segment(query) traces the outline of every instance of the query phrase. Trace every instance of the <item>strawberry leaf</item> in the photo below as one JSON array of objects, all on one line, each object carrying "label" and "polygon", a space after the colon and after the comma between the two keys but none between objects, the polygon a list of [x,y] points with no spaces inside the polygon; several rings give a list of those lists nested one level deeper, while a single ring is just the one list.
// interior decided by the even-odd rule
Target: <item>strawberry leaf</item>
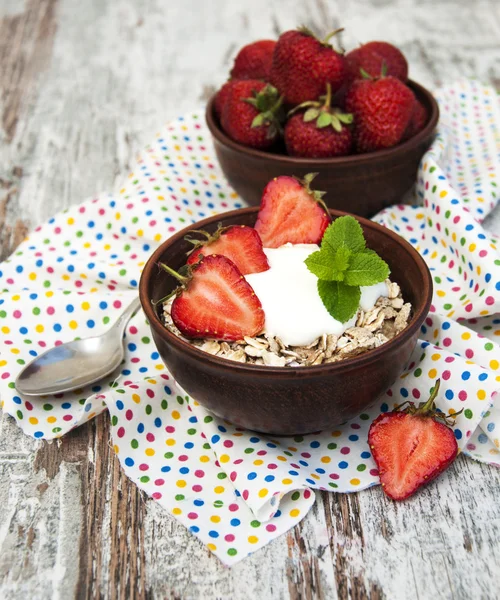
[{"label": "strawberry leaf", "polygon": [[359,223],[354,217],[348,216],[344,216],[336,219],[326,230],[322,240],[322,246],[329,247],[333,252],[344,246],[355,253],[363,252],[366,246],[362,228]]},{"label": "strawberry leaf", "polygon": [[340,121],[345,124],[352,124],[353,122],[353,114],[349,113],[336,113],[336,116],[339,120]]},{"label": "strawberry leaf", "polygon": [[304,113],[303,120],[305,122],[309,122],[317,118],[319,114],[319,109],[315,108],[310,108]]},{"label": "strawberry leaf", "polygon": [[322,112],[318,118],[316,122],[316,126],[319,128],[323,128],[329,126],[331,123],[331,116],[330,114],[326,112]]},{"label": "strawberry leaf", "polygon": [[266,121],[266,117],[263,113],[259,113],[261,114],[256,115],[252,121],[251,128],[262,126]]},{"label": "strawberry leaf", "polygon": [[326,281],[319,279],[317,284],[318,292],[325,307],[331,316],[340,322],[344,323],[357,313],[361,295],[360,288],[355,286],[349,286],[340,281]]},{"label": "strawberry leaf", "polygon": [[342,130],[342,125],[340,121],[337,116],[332,114],[331,117],[331,124],[334,130],[338,132],[341,132]]},{"label": "strawberry leaf", "polygon": [[388,276],[390,271],[386,262],[381,258],[375,254],[367,253],[360,253],[352,256],[350,261],[349,268],[345,274],[345,281],[348,286],[369,286],[384,281]]}]

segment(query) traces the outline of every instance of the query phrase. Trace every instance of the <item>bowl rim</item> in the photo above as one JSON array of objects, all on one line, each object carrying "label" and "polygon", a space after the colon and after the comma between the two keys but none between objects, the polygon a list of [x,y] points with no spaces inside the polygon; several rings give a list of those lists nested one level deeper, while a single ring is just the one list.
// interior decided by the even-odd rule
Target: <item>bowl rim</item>
[{"label": "bowl rim", "polygon": [[233,374],[271,376],[281,378],[315,376],[320,375],[326,371],[330,374],[362,367],[378,360],[384,353],[403,345],[419,330],[427,315],[432,304],[433,287],[431,274],[427,265],[421,255],[403,238],[391,230],[370,220],[341,211],[329,209],[331,216],[336,218],[347,215],[354,216],[364,227],[373,229],[392,239],[392,241],[402,246],[421,272],[425,300],[419,308],[415,310],[411,321],[404,330],[383,345],[357,356],[333,363],[304,367],[291,368],[241,363],[210,354],[188,343],[169,331],[159,318],[147,292],[152,275],[158,261],[168,250],[194,228],[198,229],[215,224],[220,220],[259,212],[259,207],[248,207],[217,214],[187,226],[163,242],[149,258],[142,272],[139,284],[139,293],[141,304],[151,328],[181,353],[190,355],[193,360],[201,360],[210,365],[228,371]]},{"label": "bowl rim", "polygon": [[413,137],[393,147],[372,152],[329,158],[309,158],[295,157],[247,147],[231,139],[220,127],[214,115],[214,103],[217,92],[212,95],[207,104],[205,112],[206,123],[211,133],[216,140],[234,151],[254,158],[270,160],[290,165],[299,165],[304,167],[317,165],[322,166],[346,166],[374,162],[388,158],[395,157],[400,153],[414,150],[433,133],[439,120],[439,106],[432,93],[423,86],[412,80],[408,80],[407,85],[420,96],[424,96],[431,109],[429,119],[425,127]]}]

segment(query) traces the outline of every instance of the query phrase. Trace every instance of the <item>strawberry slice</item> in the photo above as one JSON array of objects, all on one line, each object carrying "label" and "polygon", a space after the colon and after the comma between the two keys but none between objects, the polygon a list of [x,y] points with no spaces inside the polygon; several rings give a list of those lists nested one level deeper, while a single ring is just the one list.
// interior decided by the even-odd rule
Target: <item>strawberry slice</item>
[{"label": "strawberry slice", "polygon": [[268,183],[264,190],[255,228],[260,235],[264,248],[276,248],[287,243],[300,244],[316,244],[320,242],[326,229],[332,220],[322,199],[324,192],[312,191],[309,185],[317,174],[312,173],[305,176],[303,181],[290,176],[280,176]]},{"label": "strawberry slice", "polygon": [[221,255],[209,255],[193,266],[189,267],[187,276],[180,275],[164,264],[159,265],[182,283],[181,287],[176,291],[177,295],[172,304],[171,314],[173,321],[182,334],[187,337],[233,341],[241,340],[245,336],[253,337],[262,331],[265,318],[261,303],[252,288],[232,261]]},{"label": "strawberry slice", "polygon": [[385,494],[394,500],[404,500],[413,494],[423,485],[429,482],[445,470],[456,458],[458,450],[457,442],[452,429],[448,426],[453,418],[460,414],[446,415],[435,410],[434,400],[439,390],[440,380],[437,380],[428,402],[420,404],[418,408],[411,403],[403,410],[401,405],[391,412],[381,414],[372,424],[369,431],[368,440],[373,456],[378,468],[381,483]]},{"label": "strawberry slice", "polygon": [[250,227],[243,226],[219,227],[213,235],[203,231],[194,232],[206,237],[205,241],[186,237],[186,239],[196,246],[187,259],[187,264],[194,264],[204,256],[215,254],[222,255],[231,260],[243,275],[262,272],[270,268],[260,237],[256,230]]}]

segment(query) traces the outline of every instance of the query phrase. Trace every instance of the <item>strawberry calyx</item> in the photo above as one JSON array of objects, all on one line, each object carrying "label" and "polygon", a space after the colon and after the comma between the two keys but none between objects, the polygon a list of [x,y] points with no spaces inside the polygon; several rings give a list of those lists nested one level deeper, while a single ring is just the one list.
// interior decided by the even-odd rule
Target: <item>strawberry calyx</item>
[{"label": "strawberry calyx", "polygon": [[233,226],[223,227],[221,223],[218,223],[217,229],[214,233],[210,233],[204,230],[191,230],[190,234],[191,233],[202,235],[206,239],[201,239],[193,238],[188,235],[184,237],[185,241],[193,244],[193,248],[187,253],[187,257],[196,251],[199,248],[204,246],[209,245],[218,240],[222,234]]},{"label": "strawberry calyx", "polygon": [[264,126],[268,126],[268,132],[267,137],[270,138],[282,133],[282,124],[284,120],[283,97],[274,86],[268,84],[260,91],[253,90],[251,97],[241,99],[255,108],[260,112],[254,118],[251,125],[252,128]]},{"label": "strawberry calyx", "polygon": [[184,290],[186,290],[193,276],[192,271],[199,263],[192,265],[184,265],[178,272],[167,265],[163,263],[158,263],[158,266],[179,281],[180,285],[169,294],[156,301],[150,300],[154,307],[155,306],[162,304],[171,299],[174,295],[177,296]]},{"label": "strawberry calyx", "polygon": [[341,132],[343,125],[349,125],[353,123],[353,115],[350,113],[343,113],[340,108],[331,107],[332,95],[331,85],[327,82],[326,87],[326,94],[320,97],[318,101],[307,101],[295,107],[288,113],[288,117],[300,110],[306,109],[303,115],[303,122],[316,121],[316,127],[322,129],[331,125],[336,132]]},{"label": "strawberry calyx", "polygon": [[373,76],[368,73],[363,67],[360,67],[360,73],[363,79],[366,80],[376,81],[383,78],[387,76],[388,69],[387,64],[385,60],[383,60],[381,66],[381,72],[379,76]]},{"label": "strawberry calyx", "polygon": [[318,174],[317,172],[306,174],[303,179],[293,176],[293,178],[297,180],[311,197],[315,201],[320,204],[327,214],[329,215],[328,208],[322,197],[327,193],[325,191],[313,190],[310,185],[315,178]]},{"label": "strawberry calyx", "polygon": [[315,39],[322,45],[326,47],[332,48],[337,54],[345,54],[345,49],[341,47],[337,50],[330,42],[330,39],[336,35],[344,31],[344,28],[339,28],[334,30],[330,32],[321,40],[311,29],[304,25],[301,26],[296,29],[301,33]]},{"label": "strawberry calyx", "polygon": [[440,386],[440,379],[437,379],[432,389],[428,400],[424,402],[419,403],[418,407],[413,403],[407,401],[395,407],[394,412],[403,412],[409,415],[427,418],[432,418],[442,422],[448,426],[453,426],[456,418],[462,413],[464,409],[454,413],[447,415],[436,408],[435,402]]}]

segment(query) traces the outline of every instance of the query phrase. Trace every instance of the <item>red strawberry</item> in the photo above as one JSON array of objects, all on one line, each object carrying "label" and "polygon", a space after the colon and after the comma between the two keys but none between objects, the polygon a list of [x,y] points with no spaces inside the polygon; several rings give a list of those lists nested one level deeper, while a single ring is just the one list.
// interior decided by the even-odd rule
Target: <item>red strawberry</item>
[{"label": "red strawberry", "polygon": [[264,248],[276,248],[288,243],[298,244],[303,243],[319,243],[331,220],[322,199],[324,192],[315,191],[311,190],[310,185],[316,174],[307,174],[303,181],[287,176],[281,176],[270,181],[264,189],[259,212],[255,227],[261,238]]},{"label": "red strawberry", "polygon": [[425,106],[417,99],[415,99],[414,107],[410,121],[404,135],[403,139],[405,140],[411,138],[424,128],[428,120],[428,112]]},{"label": "red strawberry", "polygon": [[[403,500],[415,493],[421,486],[435,478],[451,464],[457,455],[458,447],[453,431],[448,425],[449,417],[435,410],[434,400],[438,392],[440,380],[437,380],[429,400],[425,403],[421,403],[417,409],[412,403],[405,410],[400,410],[402,405],[391,412],[381,414],[371,425],[368,436],[368,442],[379,471],[380,480],[385,493],[394,500]],[[455,417],[458,413],[449,416]]]},{"label": "red strawberry", "polygon": [[386,75],[395,77],[406,83],[408,76],[408,64],[406,59],[400,50],[391,44],[379,41],[374,41],[365,44],[357,48],[346,54],[347,78],[351,81],[362,78],[361,68],[372,77],[380,77],[384,68]]},{"label": "red strawberry", "polygon": [[313,33],[306,28],[301,28],[298,30],[288,31],[282,34],[278,40],[274,51],[270,79],[271,83],[275,86],[284,97],[285,103],[292,105],[300,104],[306,101],[317,100],[326,88],[328,82],[331,86],[332,92],[336,92],[341,86],[345,77],[345,60],[343,54],[336,51],[328,43],[329,38],[342,30],[338,30],[331,33],[322,41],[316,38]]},{"label": "red strawberry", "polygon": [[202,241],[186,237],[187,240],[195,244],[195,248],[188,257],[187,264],[193,264],[197,262],[204,256],[216,254],[224,256],[232,261],[243,275],[262,272],[270,268],[267,258],[263,250],[263,245],[258,233],[253,227],[242,226],[219,227],[213,235],[203,231],[196,231],[207,238]]},{"label": "red strawberry", "polygon": [[277,90],[270,85],[256,80],[241,80],[233,83],[230,87],[221,115],[221,125],[224,131],[234,140],[247,146],[258,148],[267,148],[274,144],[280,132],[280,122],[282,118],[281,110],[282,98],[278,97]]},{"label": "red strawberry", "polygon": [[284,139],[288,154],[301,157],[322,158],[348,155],[352,146],[352,134],[350,128],[344,125],[352,123],[352,115],[343,113],[338,109],[331,109],[331,87],[327,83],[327,92],[323,103],[314,101],[306,102],[294,109],[289,115],[299,109],[308,109],[294,115],[287,121],[284,132]]},{"label": "red strawberry", "polygon": [[252,288],[232,261],[221,255],[211,255],[204,258],[197,264],[189,268],[189,276],[183,276],[161,263],[161,267],[180,281],[182,285],[177,291],[177,295],[172,304],[171,315],[174,323],[183,335],[189,338],[202,338],[232,341],[240,340],[245,336],[253,337],[262,331],[265,319],[264,312],[260,302]]},{"label": "red strawberry", "polygon": [[376,79],[368,79],[356,80],[348,90],[346,98],[346,109],[354,115],[355,131],[355,145],[358,152],[369,152],[394,146],[401,141],[412,116],[415,99],[413,92],[398,79],[389,76]]},{"label": "red strawberry", "polygon": [[265,81],[269,80],[271,66],[273,53],[276,43],[274,40],[259,40],[243,47],[236,56],[233,67],[230,73],[231,77],[237,79],[261,79]]},{"label": "red strawberry", "polygon": [[222,110],[227,100],[230,90],[232,86],[235,82],[235,80],[229,80],[221,86],[217,93],[215,97],[214,104],[214,109],[217,116],[220,119],[222,112]]}]

